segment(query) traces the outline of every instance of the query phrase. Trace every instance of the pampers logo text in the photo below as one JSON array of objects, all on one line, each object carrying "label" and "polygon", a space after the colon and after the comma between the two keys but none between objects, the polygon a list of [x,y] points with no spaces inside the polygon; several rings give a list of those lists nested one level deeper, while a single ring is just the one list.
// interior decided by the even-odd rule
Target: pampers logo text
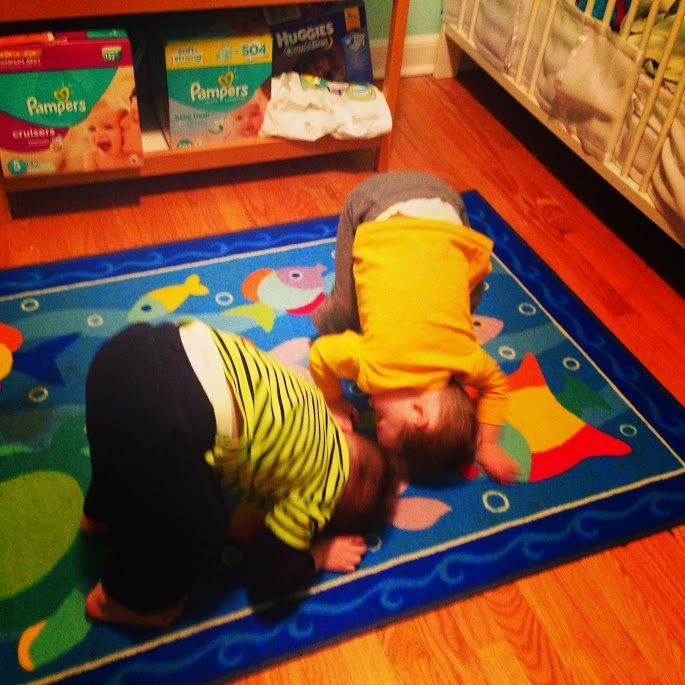
[{"label": "pampers logo text", "polygon": [[51,114],[60,116],[64,113],[80,112],[86,113],[86,103],[84,100],[70,101],[70,89],[66,86],[61,87],[53,92],[55,101],[39,102],[35,96],[31,96],[27,98],[26,104],[29,115],[40,115]]},{"label": "pampers logo text", "polygon": [[334,32],[334,26],[332,22],[326,22],[328,23],[302,28],[296,31],[290,31],[284,30],[274,34],[278,48],[283,49],[290,48],[299,43],[316,41],[318,42],[327,43]]},{"label": "pampers logo text", "polygon": [[190,84],[190,94],[192,102],[198,101],[218,101],[222,102],[227,99],[239,98],[243,99],[247,97],[249,89],[248,84],[238,85],[232,85],[235,77],[234,72],[229,71],[225,74],[218,77],[219,87],[203,87],[200,83],[196,81]]}]

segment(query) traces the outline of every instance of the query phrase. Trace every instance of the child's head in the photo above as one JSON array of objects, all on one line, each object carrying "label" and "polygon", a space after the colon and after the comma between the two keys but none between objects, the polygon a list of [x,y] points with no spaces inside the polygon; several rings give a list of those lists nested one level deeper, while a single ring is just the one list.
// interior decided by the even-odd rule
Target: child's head
[{"label": "child's head", "polygon": [[348,482],[327,528],[332,533],[365,533],[376,524],[387,522],[391,515],[395,504],[399,481],[399,474],[395,459],[392,455],[384,455],[376,444],[356,433],[346,433],[350,454],[350,470]]},{"label": "child's head", "polygon": [[85,122],[88,139],[92,147],[102,154],[111,154],[115,155],[121,153],[122,139],[121,123],[126,113],[126,109],[122,107],[112,107],[102,100],[98,100],[92,108]]},{"label": "child's head", "polygon": [[427,391],[417,391],[409,389],[401,389],[375,395],[371,399],[371,405],[376,415],[377,440],[383,449],[397,453],[410,480],[430,480],[455,471],[462,465],[471,461],[475,453],[478,425],[473,401],[454,378],[446,387]]}]

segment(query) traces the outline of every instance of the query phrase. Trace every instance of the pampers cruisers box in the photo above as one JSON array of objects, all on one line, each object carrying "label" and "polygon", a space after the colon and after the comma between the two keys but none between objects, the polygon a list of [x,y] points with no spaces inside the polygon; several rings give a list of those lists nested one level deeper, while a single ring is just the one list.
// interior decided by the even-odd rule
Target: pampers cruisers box
[{"label": "pampers cruisers box", "polygon": [[160,62],[156,70],[167,86],[157,95],[158,111],[165,134],[171,147],[192,147],[225,143],[229,141],[257,136],[261,127],[270,89],[272,46],[271,35],[258,13],[234,11],[208,17],[191,17],[191,25],[170,24],[162,27],[155,55]]},{"label": "pampers cruisers box", "polygon": [[76,31],[0,37],[0,161],[5,178],[27,175],[45,175],[139,167],[143,161],[131,49],[127,34],[119,29],[92,31]]}]

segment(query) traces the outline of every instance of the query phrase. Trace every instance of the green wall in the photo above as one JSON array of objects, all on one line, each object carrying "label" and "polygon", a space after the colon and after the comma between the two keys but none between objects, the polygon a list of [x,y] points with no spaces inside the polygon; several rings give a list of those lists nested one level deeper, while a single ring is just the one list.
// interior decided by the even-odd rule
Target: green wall
[{"label": "green wall", "polygon": [[[407,26],[407,35],[421,35],[438,34],[440,29],[442,4],[442,0],[411,0]],[[390,17],[392,6],[392,0],[365,0],[365,5],[370,39],[382,39],[388,36]]]}]

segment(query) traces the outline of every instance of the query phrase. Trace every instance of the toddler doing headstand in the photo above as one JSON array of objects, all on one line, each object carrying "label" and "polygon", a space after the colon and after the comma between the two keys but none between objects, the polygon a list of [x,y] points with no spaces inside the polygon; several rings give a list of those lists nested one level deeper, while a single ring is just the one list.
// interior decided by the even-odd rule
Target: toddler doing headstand
[{"label": "toddler doing headstand", "polygon": [[[368,395],[376,417],[377,440],[382,448],[401,454],[410,478],[432,479],[475,459],[485,472],[501,482],[511,482],[519,472],[516,464],[497,444],[505,412],[508,384],[497,363],[480,347],[475,335],[472,313],[484,290],[484,279],[490,272],[491,239],[469,228],[461,196],[439,179],[421,172],[397,172],[372,175],[352,191],[345,201],[338,228],[335,258],[335,283],[331,293],[311,317],[321,335],[310,349],[310,370],[335,415],[348,426],[356,416],[354,408],[344,400],[339,378],[352,379]],[[478,394],[476,409],[464,387],[474,387]]]},{"label": "toddler doing headstand", "polygon": [[353,433],[344,433],[333,419],[317,387],[280,364],[242,337],[216,331],[196,320],[179,326],[134,324],[107,341],[94,356],[86,381],[86,424],[92,464],[92,479],[85,499],[82,526],[85,532],[111,531],[114,549],[99,582],[87,597],[86,610],[91,617],[110,622],[144,626],[168,626],[182,610],[194,577],[220,557],[229,526],[227,502],[249,502],[264,514],[264,525],[246,548],[246,581],[259,596],[284,594],[309,583],[317,570],[353,571],[367,549],[358,534],[390,513],[397,485],[392,467],[375,445]]}]

